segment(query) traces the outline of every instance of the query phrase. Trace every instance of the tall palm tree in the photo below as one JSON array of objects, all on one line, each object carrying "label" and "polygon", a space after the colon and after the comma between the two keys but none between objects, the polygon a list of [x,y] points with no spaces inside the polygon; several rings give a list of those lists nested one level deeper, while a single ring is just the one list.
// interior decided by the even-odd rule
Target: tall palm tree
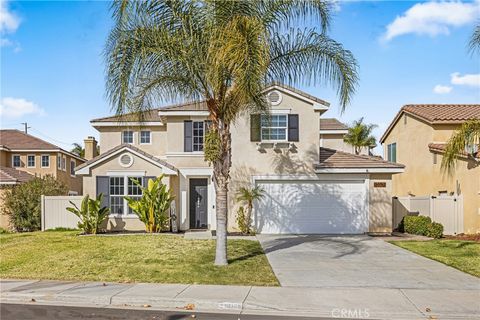
[{"label": "tall palm tree", "polygon": [[[323,0],[301,1],[292,0],[262,1],[200,0],[172,0],[132,1],[125,0],[113,2],[112,9],[115,24],[108,38],[105,50],[107,70],[106,85],[108,96],[117,114],[135,111],[140,112],[164,102],[202,100],[206,102],[212,123],[209,140],[205,147],[206,160],[212,163],[216,202],[217,237],[215,265],[227,265],[226,241],[227,237],[227,197],[231,163],[231,125],[241,113],[268,113],[268,106],[263,91],[267,83],[279,81],[294,85],[330,84],[337,88],[342,109],[349,103],[357,85],[357,66],[353,55],[339,43],[329,38],[326,32],[330,22],[331,3]],[[306,21],[316,27],[295,28]]]},{"label": "tall palm tree", "polygon": [[245,202],[247,208],[245,226],[246,224],[246,233],[249,234],[251,225],[251,216],[253,209],[253,205],[254,201],[260,200],[264,195],[264,191],[261,187],[257,186],[253,188],[242,187],[237,191],[236,200],[241,202]]},{"label": "tall palm tree", "polygon": [[359,155],[363,148],[368,148],[376,146],[376,138],[372,134],[373,129],[378,126],[374,124],[367,124],[363,123],[364,118],[363,117],[358,120],[354,121],[352,125],[348,129],[348,133],[344,137],[344,142],[354,147],[355,154]]},{"label": "tall palm tree", "polygon": [[480,54],[480,23],[478,23],[475,27],[470,39],[469,44],[469,48],[471,53],[479,52]]},{"label": "tall palm tree", "polygon": [[82,146],[81,144],[77,143],[73,143],[73,148],[71,150],[72,153],[76,154],[81,157],[84,157],[85,155],[85,150]]},{"label": "tall palm tree", "polygon": [[464,123],[450,138],[445,149],[445,152],[442,159],[441,167],[443,171],[452,174],[455,170],[458,157],[462,155],[469,157],[477,158],[480,144],[480,120],[471,120]]}]

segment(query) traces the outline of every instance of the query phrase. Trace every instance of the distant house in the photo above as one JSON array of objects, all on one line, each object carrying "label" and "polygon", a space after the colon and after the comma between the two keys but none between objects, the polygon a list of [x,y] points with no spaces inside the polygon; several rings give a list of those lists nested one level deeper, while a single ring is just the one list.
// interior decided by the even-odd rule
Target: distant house
[{"label": "distant house", "polygon": [[7,130],[0,130],[0,185],[7,186],[22,183],[36,176],[41,176],[50,175],[67,185],[70,195],[82,194],[82,178],[75,174],[75,167],[83,164],[86,160],[57,146],[31,135],[17,130],[5,129]]},{"label": "distant house", "polygon": [[406,166],[404,173],[393,176],[393,196],[405,196],[412,194],[417,196],[446,194],[463,195],[464,207],[463,217],[465,233],[471,233],[480,232],[480,158],[478,149],[460,154],[455,172],[453,176],[443,173],[441,169],[442,156],[447,142],[454,132],[467,120],[480,119],[480,104],[469,105],[453,104],[429,105],[407,105],[402,108],[395,117],[380,140],[384,147],[384,156],[388,161],[401,163]]},{"label": "distant house", "polygon": [[[236,230],[235,216],[238,206],[235,201],[235,192],[242,186],[259,186],[265,190],[265,196],[254,209],[254,224],[258,233],[325,233],[338,234],[387,233],[392,231],[391,188],[392,175],[403,172],[403,166],[365,155],[356,155],[342,142],[347,127],[334,119],[323,119],[322,114],[330,108],[327,102],[294,88],[281,84],[274,84],[264,89],[271,108],[269,115],[255,114],[240,116],[232,126],[232,163],[228,202],[230,230]],[[102,153],[92,159],[88,155],[94,154],[95,142],[85,145],[86,157],[89,161],[76,168],[76,173],[83,176],[84,193],[93,196],[104,194],[104,204],[110,208],[110,216],[106,227],[110,229],[134,229],[143,230],[144,226],[128,206],[124,196],[141,197],[141,190],[131,179],[145,183],[149,178],[165,174],[163,182],[169,186],[175,197],[175,211],[178,230],[201,229],[216,230],[215,197],[212,166],[204,159],[204,140],[210,124],[208,108],[204,102],[196,102],[150,110],[140,120],[136,114],[95,119],[90,122],[99,133]]]}]

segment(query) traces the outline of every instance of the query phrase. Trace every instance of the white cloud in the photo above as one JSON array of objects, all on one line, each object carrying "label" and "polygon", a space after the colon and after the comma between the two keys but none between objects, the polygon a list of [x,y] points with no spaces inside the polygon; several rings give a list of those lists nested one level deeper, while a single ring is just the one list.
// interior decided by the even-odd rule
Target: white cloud
[{"label": "white cloud", "polygon": [[0,0],[0,32],[5,33],[11,33],[16,31],[19,26],[21,21],[19,17],[14,13],[9,10],[7,1],[3,0]]},{"label": "white cloud", "polygon": [[36,104],[32,102],[25,99],[19,98],[6,97],[1,99],[0,100],[0,117],[11,118],[19,118],[26,115],[33,114],[42,115],[46,112],[42,109]]},{"label": "white cloud", "polygon": [[433,92],[439,94],[447,94],[451,92],[453,88],[449,86],[441,85],[437,85],[433,88]]},{"label": "white cloud", "polygon": [[451,74],[451,83],[455,85],[463,85],[475,87],[480,87],[480,74],[470,74],[460,75],[460,73],[456,72]]},{"label": "white cloud", "polygon": [[464,3],[457,1],[439,2],[433,1],[425,3],[418,3],[409,8],[402,16],[397,16],[395,20],[387,26],[386,32],[382,40],[388,41],[398,36],[411,33],[419,35],[426,35],[435,36],[441,34],[448,35],[451,27],[458,27],[475,22],[478,17],[480,6],[480,0],[469,3]]}]

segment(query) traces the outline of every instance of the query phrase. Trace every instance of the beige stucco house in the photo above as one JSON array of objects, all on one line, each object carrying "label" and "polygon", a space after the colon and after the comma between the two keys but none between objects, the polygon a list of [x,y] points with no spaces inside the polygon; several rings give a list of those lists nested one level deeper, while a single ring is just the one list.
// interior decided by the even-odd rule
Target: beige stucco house
[{"label": "beige stucco house", "polygon": [[477,145],[477,151],[460,155],[454,174],[450,175],[441,170],[442,155],[447,142],[452,135],[465,121],[473,119],[480,119],[480,105],[447,105],[406,105],[398,113],[379,141],[384,145],[384,157],[390,161],[405,164],[405,172],[393,176],[393,195],[398,196],[414,195],[419,196],[446,194],[463,195],[463,229],[465,233],[473,233],[480,232],[480,162]]},{"label": "beige stucco house", "polygon": [[[260,185],[265,191],[265,198],[255,206],[254,221],[256,230],[260,233],[307,233],[354,234],[372,232],[390,232],[392,228],[391,205],[392,175],[403,172],[403,165],[387,162],[377,158],[345,152],[349,148],[343,145],[344,126],[328,129],[336,132],[322,132],[322,114],[330,108],[327,102],[296,89],[280,84],[273,84],[264,91],[271,106],[270,115],[245,115],[238,118],[232,128],[232,158],[231,181],[229,188],[229,230],[236,230],[235,216],[238,206],[235,202],[235,193],[240,186]],[[96,195],[100,193],[106,195],[104,204],[110,206],[111,214],[107,227],[113,229],[143,229],[143,225],[130,210],[123,199],[124,195],[141,196],[141,191],[132,184],[130,177],[145,181],[150,177],[165,175],[164,182],[169,185],[175,197],[176,224],[180,230],[199,229],[216,229],[215,212],[215,192],[212,180],[212,168],[204,159],[203,148],[204,134],[207,129],[209,113],[204,103],[200,102],[172,106],[156,109],[144,114],[142,122],[134,115],[108,117],[92,120],[92,126],[99,131],[102,153],[77,168],[75,173],[84,177],[84,194]],[[86,148],[95,148],[94,141]]]}]

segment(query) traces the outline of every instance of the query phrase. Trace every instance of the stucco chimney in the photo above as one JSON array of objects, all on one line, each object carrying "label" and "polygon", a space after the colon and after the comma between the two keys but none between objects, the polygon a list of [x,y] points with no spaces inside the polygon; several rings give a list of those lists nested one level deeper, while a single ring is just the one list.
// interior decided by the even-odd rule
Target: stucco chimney
[{"label": "stucco chimney", "polygon": [[97,142],[94,137],[90,136],[84,140],[85,150],[85,159],[90,160],[95,157],[97,156]]}]

